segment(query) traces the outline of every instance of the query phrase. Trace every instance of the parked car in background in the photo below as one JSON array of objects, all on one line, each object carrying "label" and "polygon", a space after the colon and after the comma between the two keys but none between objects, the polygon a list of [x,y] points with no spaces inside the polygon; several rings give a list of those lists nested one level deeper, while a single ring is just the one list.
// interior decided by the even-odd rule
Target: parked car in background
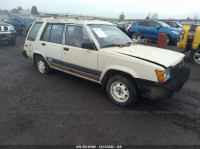
[{"label": "parked car in background", "polygon": [[16,32],[13,26],[9,24],[2,22],[0,22],[0,43],[7,42],[8,42],[9,45],[15,45],[16,41]]},{"label": "parked car in background", "polygon": [[177,47],[179,48],[183,48],[187,50],[185,51],[191,51],[190,54],[191,60],[197,64],[200,64],[200,25],[184,25],[181,34],[180,42],[177,43]]},{"label": "parked car in background", "polygon": [[180,38],[181,31],[180,29],[172,28],[167,24],[161,21],[149,20],[143,20],[145,21],[140,21],[134,22],[132,26],[131,26],[129,30],[129,34],[132,39],[138,39],[138,38],[141,34],[143,38],[150,38],[156,40],[158,39],[159,35],[159,33],[163,31],[167,32],[167,43],[169,44],[178,42]]},{"label": "parked car in background", "polygon": [[11,15],[9,16],[9,20],[6,21],[6,23],[13,25],[16,31],[22,33],[23,36],[26,36],[27,33],[32,24],[35,20],[34,16],[30,15],[22,15],[14,14],[16,15]]},{"label": "parked car in background", "polygon": [[173,28],[181,28],[181,30],[183,26],[179,23],[174,21],[164,21],[164,22]]},{"label": "parked car in background", "polygon": [[111,101],[116,104],[123,107],[130,107],[135,103],[140,95],[152,99],[170,98],[173,94],[181,88],[188,78],[190,73],[189,69],[185,67],[183,62],[184,54],[159,48],[146,46],[142,45],[134,44],[132,40],[114,25],[112,23],[99,20],[62,19],[41,19],[36,21],[29,32],[25,41],[23,55],[27,58],[31,59],[41,74],[49,74],[53,68],[54,69],[62,71],[101,84],[103,90],[105,89]]}]

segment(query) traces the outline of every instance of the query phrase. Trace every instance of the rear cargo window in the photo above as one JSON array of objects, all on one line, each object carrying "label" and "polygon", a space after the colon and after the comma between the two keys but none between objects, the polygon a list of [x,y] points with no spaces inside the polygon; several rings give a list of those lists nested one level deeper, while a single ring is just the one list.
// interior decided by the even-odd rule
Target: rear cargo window
[{"label": "rear cargo window", "polygon": [[43,23],[38,23],[40,22],[36,23],[35,23],[31,30],[31,32],[30,32],[28,37],[27,40],[34,41],[35,41],[36,38],[40,28],[42,24]]}]

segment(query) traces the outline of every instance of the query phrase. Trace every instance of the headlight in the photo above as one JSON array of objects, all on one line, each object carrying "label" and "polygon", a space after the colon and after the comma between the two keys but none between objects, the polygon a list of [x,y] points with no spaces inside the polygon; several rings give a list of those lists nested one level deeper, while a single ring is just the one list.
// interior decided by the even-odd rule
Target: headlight
[{"label": "headlight", "polygon": [[170,79],[171,75],[171,67],[167,68],[166,67],[165,71],[162,71],[156,70],[156,74],[159,82],[164,82]]},{"label": "headlight", "polygon": [[176,31],[172,31],[172,33],[176,35],[180,35],[180,33]]},{"label": "headlight", "polygon": [[9,25],[8,28],[10,30],[15,30],[13,26],[11,25]]}]

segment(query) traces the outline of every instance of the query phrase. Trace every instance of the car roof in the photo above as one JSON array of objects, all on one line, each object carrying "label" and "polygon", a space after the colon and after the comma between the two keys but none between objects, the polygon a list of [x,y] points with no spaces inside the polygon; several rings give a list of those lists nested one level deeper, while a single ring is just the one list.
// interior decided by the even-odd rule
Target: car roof
[{"label": "car roof", "polygon": [[82,24],[102,24],[111,25],[115,25],[110,22],[100,20],[92,19],[75,19],[67,18],[63,19],[55,18],[47,18],[43,19],[43,18],[41,19],[36,19],[36,22],[40,22],[55,23],[67,23]]}]

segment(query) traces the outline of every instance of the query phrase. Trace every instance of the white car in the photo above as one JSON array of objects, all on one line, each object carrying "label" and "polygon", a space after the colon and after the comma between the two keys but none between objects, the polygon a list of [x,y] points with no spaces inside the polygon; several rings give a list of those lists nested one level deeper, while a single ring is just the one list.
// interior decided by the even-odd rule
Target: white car
[{"label": "white car", "polygon": [[35,22],[29,32],[24,45],[23,55],[33,60],[34,65],[38,68],[39,72],[43,74],[49,74],[53,68],[85,79],[93,81],[102,85],[102,88],[105,88],[110,99],[116,104],[123,107],[131,107],[137,100],[140,95],[152,99],[157,99],[170,98],[175,91],[179,90],[189,77],[190,71],[189,69],[183,66],[183,54],[167,50],[143,45],[134,44],[130,38],[121,31],[114,25],[112,23],[98,20],[63,19],[40,19]]}]

